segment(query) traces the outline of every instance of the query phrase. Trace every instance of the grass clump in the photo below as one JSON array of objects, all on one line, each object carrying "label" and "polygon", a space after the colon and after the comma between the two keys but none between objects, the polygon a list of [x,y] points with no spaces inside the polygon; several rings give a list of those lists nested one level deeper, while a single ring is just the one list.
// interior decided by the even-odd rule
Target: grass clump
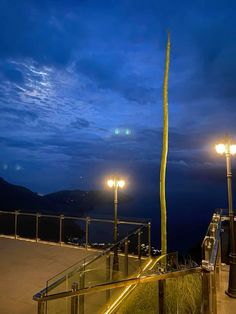
[{"label": "grass clump", "polygon": [[[165,286],[165,313],[168,314],[176,314],[174,313],[183,314],[199,314],[201,311],[201,274],[195,273],[188,275],[183,276],[173,279],[167,279]],[[120,314],[142,314],[146,313],[151,314],[159,314],[159,294],[158,281],[153,283],[139,284],[133,290],[124,300],[116,312]]]}]

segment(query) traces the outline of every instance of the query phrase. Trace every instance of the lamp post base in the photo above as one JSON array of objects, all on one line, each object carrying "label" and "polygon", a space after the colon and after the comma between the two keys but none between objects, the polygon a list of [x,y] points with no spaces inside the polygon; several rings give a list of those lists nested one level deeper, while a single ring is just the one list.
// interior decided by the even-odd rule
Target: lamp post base
[{"label": "lamp post base", "polygon": [[112,280],[114,281],[117,281],[119,278],[119,261],[117,249],[116,247],[114,251],[113,262],[112,276]]},{"label": "lamp post base", "polygon": [[119,271],[119,260],[118,256],[117,247],[114,252],[113,263],[113,270],[115,271]]},{"label": "lamp post base", "polygon": [[236,291],[233,292],[233,293],[230,291],[229,290],[231,289],[227,290],[226,289],[225,294],[232,298],[236,298]]},{"label": "lamp post base", "polygon": [[232,254],[232,252],[229,257],[230,257],[229,264],[230,262],[229,277],[229,283],[228,290],[224,292],[228,295],[228,296],[232,298],[236,298],[236,254]]}]

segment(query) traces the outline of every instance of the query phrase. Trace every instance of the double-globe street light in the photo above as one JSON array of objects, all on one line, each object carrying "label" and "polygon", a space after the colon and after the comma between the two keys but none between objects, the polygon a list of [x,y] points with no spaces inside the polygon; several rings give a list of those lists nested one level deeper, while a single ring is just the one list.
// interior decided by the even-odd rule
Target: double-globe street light
[{"label": "double-globe street light", "polygon": [[118,271],[119,269],[119,268],[118,249],[116,244],[118,239],[118,222],[117,217],[118,199],[118,190],[119,188],[123,188],[125,185],[125,181],[122,179],[115,177],[113,179],[109,179],[107,182],[107,184],[110,188],[114,188],[114,233],[113,237],[115,246],[114,249],[113,268],[113,270]]},{"label": "double-globe street light", "polygon": [[232,182],[231,159],[231,155],[235,155],[236,153],[236,145],[232,145],[229,138],[227,138],[224,144],[219,144],[215,146],[217,153],[221,154],[225,154],[226,160],[227,179],[228,195],[229,218],[230,224],[230,244],[229,265],[230,263],[229,278],[228,289],[226,292],[227,295],[231,297],[236,298],[236,247],[234,219],[233,201],[232,196]]}]

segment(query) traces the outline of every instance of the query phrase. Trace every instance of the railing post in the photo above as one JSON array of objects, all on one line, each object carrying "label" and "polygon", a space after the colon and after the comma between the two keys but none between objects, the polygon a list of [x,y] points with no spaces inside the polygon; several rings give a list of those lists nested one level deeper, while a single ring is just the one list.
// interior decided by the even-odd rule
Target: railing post
[{"label": "railing post", "polygon": [[17,238],[17,234],[18,220],[19,211],[16,210],[15,213],[14,226],[15,224],[14,229],[15,234],[14,235],[16,240]]},{"label": "railing post", "polygon": [[129,265],[128,256],[128,251],[129,241],[126,237],[125,242],[125,253],[124,268],[124,273],[125,277],[128,277],[128,263]]},{"label": "railing post", "polygon": [[[84,295],[80,295],[79,298],[79,314],[84,314]],[[83,271],[80,275],[80,289],[83,289],[85,285],[85,272]],[[77,314],[77,312],[75,313]]]},{"label": "railing post", "polygon": [[41,301],[38,301],[38,305],[37,314],[44,314],[45,312],[45,302]]},{"label": "railing post", "polygon": [[[110,282],[111,276],[111,270],[110,263],[111,265],[110,251],[108,251],[108,253],[106,255],[106,282]],[[110,290],[108,290],[110,289],[106,290],[106,302],[109,302],[110,298]]]},{"label": "railing post", "polygon": [[60,221],[59,236],[59,242],[61,246],[62,244],[62,223],[64,219],[64,215],[60,215],[60,219],[59,217]]},{"label": "railing post", "polygon": [[216,263],[217,271],[218,275],[220,275],[221,267],[221,238],[219,241],[217,256],[217,259]]},{"label": "railing post", "polygon": [[148,222],[148,246],[149,244],[148,249],[148,255],[150,258],[151,254],[151,224],[152,223]]},{"label": "railing post", "polygon": [[86,217],[86,250],[88,248],[89,240],[89,229],[90,217]]},{"label": "railing post", "polygon": [[205,271],[203,271],[202,274],[202,310],[203,314],[213,314],[210,312],[211,302],[211,297],[210,280],[210,273]]},{"label": "railing post", "polygon": [[40,214],[38,213],[36,213],[36,232],[35,236],[36,238],[36,242],[38,242],[39,238],[39,220]]},{"label": "railing post", "polygon": [[213,314],[217,314],[217,303],[216,286],[216,276],[215,271],[216,270],[212,271],[210,275],[211,277],[211,288],[212,304],[212,312]]},{"label": "railing post", "polygon": [[[71,298],[71,314],[78,314],[78,296],[74,296],[72,297]],[[77,291],[78,289],[78,283],[76,282],[75,281],[72,285],[72,291]]]},{"label": "railing post", "polygon": [[141,260],[141,231],[139,228],[138,233],[138,258],[140,262]]}]

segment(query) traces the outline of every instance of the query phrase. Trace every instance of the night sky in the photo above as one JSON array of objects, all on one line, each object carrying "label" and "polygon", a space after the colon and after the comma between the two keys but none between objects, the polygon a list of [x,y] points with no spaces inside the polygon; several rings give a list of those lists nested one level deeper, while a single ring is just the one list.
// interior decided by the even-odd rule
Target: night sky
[{"label": "night sky", "polygon": [[106,0],[48,1],[0,0],[0,176],[12,183],[23,185],[40,193],[47,193],[62,189],[104,189],[104,179],[111,173],[121,173],[128,181],[126,191],[137,201],[120,209],[122,216],[151,217],[157,228],[159,219],[159,174],[162,139],[162,92],[167,31],[171,31],[171,51],[169,95],[170,138],[167,177],[167,200],[169,228],[175,228],[175,234],[183,232],[183,226],[187,226],[185,236],[190,232],[199,232],[206,229],[209,216],[215,207],[226,207],[225,162],[223,156],[215,155],[214,146],[227,132],[233,136],[236,132],[236,60],[236,8],[235,1],[174,1]]}]

